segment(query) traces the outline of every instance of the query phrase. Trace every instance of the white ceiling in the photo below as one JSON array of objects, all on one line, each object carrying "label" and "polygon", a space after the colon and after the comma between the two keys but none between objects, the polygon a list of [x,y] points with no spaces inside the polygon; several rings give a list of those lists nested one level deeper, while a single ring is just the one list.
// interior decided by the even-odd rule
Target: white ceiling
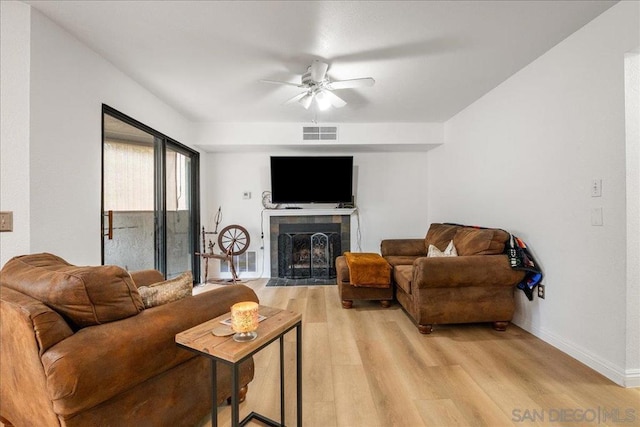
[{"label": "white ceiling", "polygon": [[[616,3],[611,1],[202,1],[25,1],[43,13],[190,120],[220,122],[308,122],[316,119],[323,122],[444,122]],[[375,86],[336,92],[349,103],[343,108],[321,112],[306,110],[297,104],[283,105],[286,100],[299,93],[299,88],[261,83],[260,78],[296,82],[314,58],[330,63],[328,75],[335,80],[373,76]]]}]

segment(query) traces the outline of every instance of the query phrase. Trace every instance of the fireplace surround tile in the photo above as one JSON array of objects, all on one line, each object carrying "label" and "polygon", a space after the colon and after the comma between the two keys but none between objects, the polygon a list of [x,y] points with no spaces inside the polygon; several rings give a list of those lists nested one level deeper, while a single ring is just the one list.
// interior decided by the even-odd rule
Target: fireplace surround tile
[{"label": "fireplace surround tile", "polygon": [[[270,253],[271,277],[279,277],[278,268],[278,236],[280,232],[280,224],[296,225],[295,229],[302,231],[305,224],[313,225],[316,224],[339,224],[340,236],[340,253],[336,254],[338,257],[342,252],[350,250],[351,230],[351,220],[350,215],[289,215],[285,216],[271,216],[269,225],[270,237]],[[317,231],[317,227],[309,227],[311,232]],[[332,264],[335,261],[331,260]]]}]

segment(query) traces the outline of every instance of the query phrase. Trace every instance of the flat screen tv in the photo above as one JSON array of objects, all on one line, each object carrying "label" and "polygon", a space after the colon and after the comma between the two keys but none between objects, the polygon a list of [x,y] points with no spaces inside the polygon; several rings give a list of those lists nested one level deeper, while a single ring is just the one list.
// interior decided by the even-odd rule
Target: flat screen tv
[{"label": "flat screen tv", "polygon": [[353,156],[272,156],[270,165],[271,181],[271,202],[278,204],[321,203],[352,203],[353,190]]}]

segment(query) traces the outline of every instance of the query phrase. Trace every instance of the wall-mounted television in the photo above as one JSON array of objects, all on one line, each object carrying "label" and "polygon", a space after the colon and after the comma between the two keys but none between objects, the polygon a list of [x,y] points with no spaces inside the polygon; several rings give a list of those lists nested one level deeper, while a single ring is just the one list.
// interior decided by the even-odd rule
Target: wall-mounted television
[{"label": "wall-mounted television", "polygon": [[271,202],[278,204],[325,203],[351,203],[353,192],[353,156],[271,156],[270,170],[271,180]]}]

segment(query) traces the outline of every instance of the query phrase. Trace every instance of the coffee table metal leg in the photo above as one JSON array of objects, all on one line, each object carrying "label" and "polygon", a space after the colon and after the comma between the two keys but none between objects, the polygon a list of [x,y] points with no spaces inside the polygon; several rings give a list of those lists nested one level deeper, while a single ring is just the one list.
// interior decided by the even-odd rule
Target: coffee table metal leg
[{"label": "coffee table metal leg", "polygon": [[285,388],[284,371],[285,373],[284,366],[284,335],[281,335],[279,339],[280,349],[280,403],[281,421],[281,425],[285,427]]},{"label": "coffee table metal leg", "polygon": [[234,363],[232,366],[232,374],[231,381],[232,387],[231,406],[232,417],[231,421],[233,427],[239,426],[239,403],[238,398],[239,388],[238,384],[239,376],[239,363]]},{"label": "coffee table metal leg", "polygon": [[296,381],[297,391],[296,389],[297,397],[297,425],[298,427],[302,426],[302,328],[300,323],[296,327]]},{"label": "coffee table metal leg", "polygon": [[211,359],[211,377],[212,387],[211,410],[211,419],[212,427],[217,427],[217,363],[215,359]]}]

